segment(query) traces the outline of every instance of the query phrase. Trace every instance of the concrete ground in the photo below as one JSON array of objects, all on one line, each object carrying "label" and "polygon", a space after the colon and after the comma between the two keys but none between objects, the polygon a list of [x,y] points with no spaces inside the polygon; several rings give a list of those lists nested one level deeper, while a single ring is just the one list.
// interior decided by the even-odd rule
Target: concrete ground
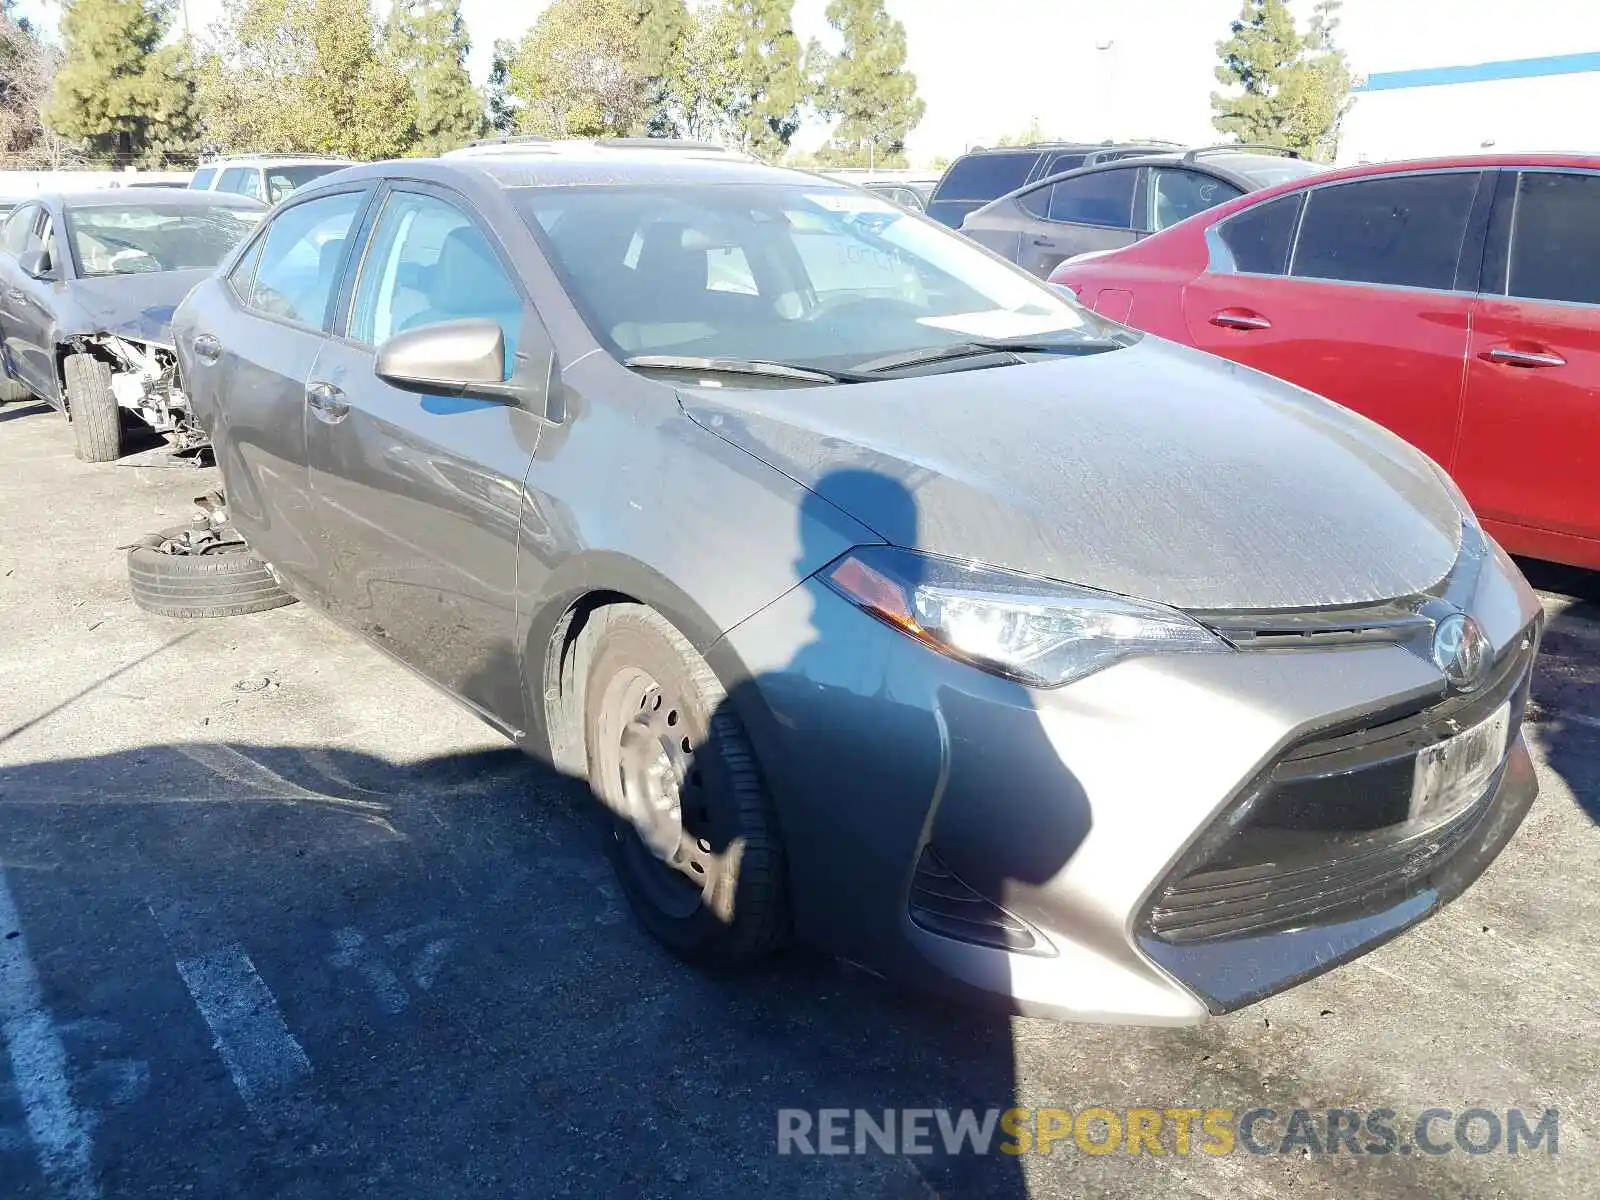
[{"label": "concrete ground", "polygon": [[[301,604],[243,619],[188,623],[143,615],[128,600],[119,545],[187,516],[189,498],[214,485],[212,472],[157,466],[159,455],[95,467],[75,461],[66,424],[37,405],[0,410],[0,1026],[0,1194],[10,1197],[488,1197],[539,1196],[1006,1197],[1593,1196],[1600,1111],[1600,971],[1590,938],[1600,919],[1600,628],[1589,576],[1548,573],[1552,622],[1531,731],[1543,792],[1526,824],[1489,874],[1441,916],[1355,964],[1196,1031],[1073,1027],[973,1013],[896,991],[858,972],[802,954],[731,980],[698,974],[671,961],[632,924],[601,856],[601,830],[582,787],[543,773],[464,712]],[[779,1156],[775,1142],[779,1108],[1007,1108],[1014,1104],[1067,1107],[1395,1109],[1402,1134],[1425,1108],[1559,1109],[1559,1153],[1335,1154],[1085,1155],[1067,1138],[1048,1156]],[[1257,1141],[1283,1135],[1286,1114]]]}]

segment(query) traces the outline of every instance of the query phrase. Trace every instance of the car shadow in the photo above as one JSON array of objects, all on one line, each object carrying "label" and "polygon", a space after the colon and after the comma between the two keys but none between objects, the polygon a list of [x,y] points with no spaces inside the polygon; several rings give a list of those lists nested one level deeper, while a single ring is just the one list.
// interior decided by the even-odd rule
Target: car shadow
[{"label": "car shadow", "polygon": [[1530,721],[1531,733],[1542,747],[1549,766],[1567,783],[1582,810],[1600,824],[1600,573],[1525,558],[1517,562],[1532,585],[1546,594],[1547,623],[1532,691]]},{"label": "car shadow", "polygon": [[0,423],[21,419],[53,411],[50,405],[43,401],[37,400],[10,402],[0,408]]}]

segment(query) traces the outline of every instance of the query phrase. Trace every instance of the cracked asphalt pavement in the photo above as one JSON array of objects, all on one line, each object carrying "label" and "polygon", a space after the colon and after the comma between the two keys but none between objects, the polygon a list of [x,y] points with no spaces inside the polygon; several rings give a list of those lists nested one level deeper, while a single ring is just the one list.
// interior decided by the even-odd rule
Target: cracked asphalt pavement
[{"label": "cracked asphalt pavement", "polygon": [[[1543,791],[1523,829],[1485,877],[1445,913],[1365,958],[1279,997],[1190,1031],[1071,1026],[979,1013],[899,992],[853,969],[803,953],[733,978],[699,974],[672,961],[633,925],[601,854],[603,830],[584,786],[537,768],[468,714],[302,604],[237,620],[181,622],[141,614],[127,596],[120,545],[183,518],[215,473],[167,466],[158,452],[95,467],[74,461],[68,426],[38,404],[0,408],[0,1073],[0,1194],[13,1198],[685,1196],[854,1197],[1508,1197],[1547,1200],[1593,1196],[1600,1109],[1600,971],[1591,941],[1600,913],[1600,587],[1592,575],[1537,568],[1551,619],[1529,730]],[[1084,1154],[1068,1139],[1048,1155],[779,1155],[780,1108],[1219,1108],[1559,1109],[1559,1153],[1427,1154]]]}]

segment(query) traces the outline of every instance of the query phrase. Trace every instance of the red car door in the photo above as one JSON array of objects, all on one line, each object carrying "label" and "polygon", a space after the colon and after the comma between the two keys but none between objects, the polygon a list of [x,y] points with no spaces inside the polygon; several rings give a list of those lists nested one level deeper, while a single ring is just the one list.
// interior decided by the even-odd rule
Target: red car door
[{"label": "red car door", "polygon": [[1372,418],[1445,464],[1457,439],[1473,289],[1458,289],[1458,274],[1468,270],[1475,285],[1482,237],[1473,235],[1482,171],[1420,172],[1351,180],[1310,187],[1236,213],[1209,232],[1210,267],[1184,287],[1183,308],[1188,335],[1196,346],[1288,380]]},{"label": "red car door", "polygon": [[1485,263],[1484,290],[1473,315],[1465,407],[1454,472],[1470,501],[1509,550],[1588,567],[1600,567],[1600,176],[1575,171],[1527,170],[1502,175]]}]

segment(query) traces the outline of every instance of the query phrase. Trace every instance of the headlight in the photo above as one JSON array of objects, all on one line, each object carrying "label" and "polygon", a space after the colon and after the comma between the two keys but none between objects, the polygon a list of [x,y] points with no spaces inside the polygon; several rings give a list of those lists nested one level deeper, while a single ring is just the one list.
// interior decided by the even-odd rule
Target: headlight
[{"label": "headlight", "polygon": [[1225,651],[1231,648],[1218,636],[1176,610],[1099,591],[885,546],[855,548],[821,572],[820,577],[830,588],[870,614],[947,655],[990,672],[1036,687],[1058,687],[1134,655]]}]

